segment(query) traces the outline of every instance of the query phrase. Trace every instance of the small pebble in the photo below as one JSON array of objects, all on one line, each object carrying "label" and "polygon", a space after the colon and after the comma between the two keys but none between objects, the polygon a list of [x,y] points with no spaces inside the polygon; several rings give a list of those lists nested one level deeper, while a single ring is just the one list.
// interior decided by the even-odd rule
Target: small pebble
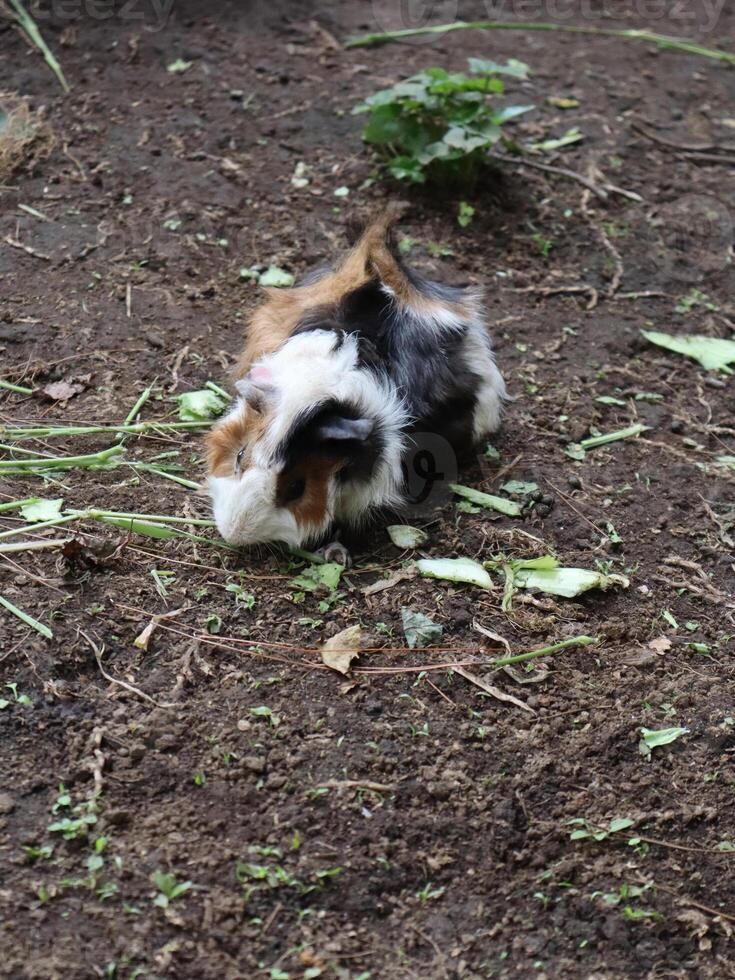
[{"label": "small pebble", "polygon": [[674,419],[670,425],[670,431],[673,433],[679,433],[683,432],[685,427],[683,421],[679,419]]}]

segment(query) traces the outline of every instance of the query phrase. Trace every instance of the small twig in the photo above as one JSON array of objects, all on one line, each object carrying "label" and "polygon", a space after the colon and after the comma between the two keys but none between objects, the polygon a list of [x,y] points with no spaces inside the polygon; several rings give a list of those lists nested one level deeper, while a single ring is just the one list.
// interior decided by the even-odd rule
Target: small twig
[{"label": "small twig", "polygon": [[607,200],[608,192],[578,172],[565,168],[561,168],[520,157],[515,157],[495,152],[489,153],[490,159],[495,159],[518,166],[525,166],[565,177],[579,183],[593,193],[602,200]]},{"label": "small twig", "polygon": [[5,243],[12,247],[22,251],[31,256],[46,261],[51,261],[51,257],[44,253],[40,252],[32,247],[25,244],[9,235],[3,237]]},{"label": "small twig", "polygon": [[673,149],[677,150],[697,153],[705,151],[728,152],[735,152],[735,148],[725,147],[710,143],[699,143],[695,144],[687,143],[680,143],[669,139],[656,133],[649,129],[640,120],[634,119],[631,122],[632,128],[654,142]]},{"label": "small twig", "polygon": [[261,931],[261,936],[265,936],[268,932],[280,914],[283,908],[283,904],[279,901],[265,922]]},{"label": "small twig", "polygon": [[729,921],[735,923],[735,915],[711,907],[698,902],[686,896],[680,895],[676,890],[664,885],[654,882],[654,888],[659,891],[662,891],[676,898],[681,904],[691,906],[709,914]]},{"label": "small twig", "polygon": [[487,684],[484,680],[469,672],[463,667],[456,665],[451,669],[456,673],[463,677],[486,693],[500,701],[511,703],[517,707],[531,714],[537,714],[534,710],[524,702],[507,693],[500,690],[492,685]]},{"label": "small twig", "polygon": [[521,293],[532,293],[544,296],[550,296],[564,294],[587,294],[589,298],[586,308],[587,311],[593,310],[597,306],[599,297],[597,289],[590,285],[572,285],[568,286],[549,287],[539,286],[531,286],[511,289],[512,292]]},{"label": "small twig", "polygon": [[338,780],[332,779],[316,785],[313,789],[357,789],[359,788],[381,793],[391,792],[396,789],[395,784],[386,784],[375,782],[368,780]]},{"label": "small twig", "polygon": [[178,707],[176,704],[160,702],[150,696],[135,686],[123,680],[114,677],[105,670],[102,664],[101,658],[104,651],[104,644],[98,646],[89,636],[85,631],[78,629],[78,633],[86,639],[94,654],[99,669],[103,677],[111,683],[119,686],[160,708],[172,709]]}]

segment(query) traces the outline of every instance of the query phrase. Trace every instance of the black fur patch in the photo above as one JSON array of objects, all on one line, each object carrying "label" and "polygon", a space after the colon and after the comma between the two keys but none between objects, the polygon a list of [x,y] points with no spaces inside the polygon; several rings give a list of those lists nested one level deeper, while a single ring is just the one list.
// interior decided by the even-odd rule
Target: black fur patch
[{"label": "black fur patch", "polygon": [[340,472],[340,479],[369,479],[384,448],[385,435],[378,423],[367,440],[325,440],[319,434],[320,427],[332,417],[358,419],[362,417],[360,412],[355,406],[333,399],[314,406],[296,418],[291,429],[276,450],[275,459],[287,469],[299,460],[314,452],[346,458],[345,466]]},{"label": "black fur patch", "polygon": [[[293,333],[323,330],[334,332],[341,343],[346,335],[355,335],[358,342],[359,366],[387,376],[403,398],[414,421],[411,431],[431,431],[444,437],[459,451],[470,447],[472,440],[472,424],[480,375],[467,367],[458,355],[465,336],[465,328],[447,329],[423,321],[397,305],[378,279],[373,279],[344,296],[336,306],[316,307],[305,316]],[[462,300],[465,290],[457,286],[447,286],[425,279],[401,264],[403,270],[415,289],[431,300],[454,304]]]}]

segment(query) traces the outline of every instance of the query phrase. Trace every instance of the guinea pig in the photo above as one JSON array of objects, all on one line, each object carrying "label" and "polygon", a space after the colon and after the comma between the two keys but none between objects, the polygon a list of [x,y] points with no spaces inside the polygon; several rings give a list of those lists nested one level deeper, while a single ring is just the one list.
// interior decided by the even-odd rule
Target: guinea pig
[{"label": "guinea pig", "polygon": [[410,498],[405,463],[426,433],[458,454],[498,429],[506,387],[496,365],[483,314],[481,293],[475,289],[442,285],[424,278],[405,266],[390,236],[397,211],[388,209],[367,227],[349,254],[335,268],[313,274],[295,288],[270,290],[268,300],[252,315],[236,371],[237,398],[230,412],[215,425],[207,438],[209,485],[216,525],[223,538],[236,546],[278,541],[293,546],[317,545],[335,528],[360,526],[379,510],[398,510]]}]

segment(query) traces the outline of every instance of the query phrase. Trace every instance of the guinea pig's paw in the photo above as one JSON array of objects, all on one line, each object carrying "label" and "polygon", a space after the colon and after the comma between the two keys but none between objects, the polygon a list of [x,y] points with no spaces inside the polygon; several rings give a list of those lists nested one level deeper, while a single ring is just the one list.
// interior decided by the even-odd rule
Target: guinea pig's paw
[{"label": "guinea pig's paw", "polygon": [[335,540],[329,543],[316,552],[323,557],[326,562],[331,562],[342,565],[347,569],[351,568],[353,563],[349,552],[345,546],[340,542]]}]

